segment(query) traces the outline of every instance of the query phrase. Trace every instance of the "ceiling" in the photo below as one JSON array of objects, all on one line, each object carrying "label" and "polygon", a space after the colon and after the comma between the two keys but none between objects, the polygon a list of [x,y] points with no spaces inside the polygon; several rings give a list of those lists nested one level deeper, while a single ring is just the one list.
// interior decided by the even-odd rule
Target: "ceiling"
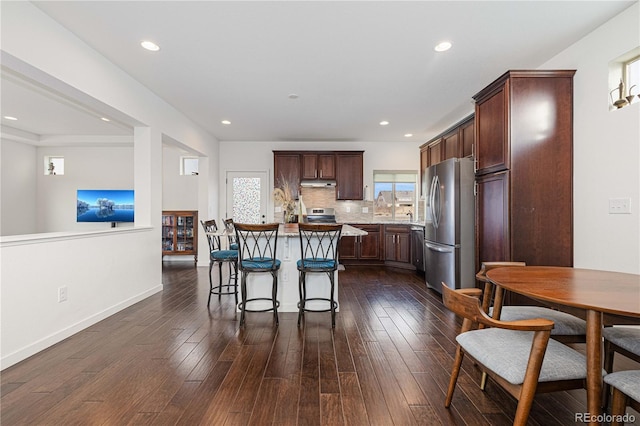
[{"label": "ceiling", "polygon": [[[472,96],[508,69],[534,69],[625,9],[638,1],[379,1],[260,1],[256,2],[238,1],[35,1],[36,6],[169,103],[223,141],[377,141],[392,142],[412,140],[421,143],[473,112]],[[60,106],[45,94],[22,95],[28,87],[6,79],[2,76],[2,114],[21,115],[17,122],[2,124],[38,134],[131,134],[130,129],[110,125],[63,102]],[[143,50],[139,43],[147,38],[162,47],[157,53]],[[454,44],[449,52],[435,53],[434,46],[445,39]],[[385,127],[378,124],[383,120],[390,122]]]}]

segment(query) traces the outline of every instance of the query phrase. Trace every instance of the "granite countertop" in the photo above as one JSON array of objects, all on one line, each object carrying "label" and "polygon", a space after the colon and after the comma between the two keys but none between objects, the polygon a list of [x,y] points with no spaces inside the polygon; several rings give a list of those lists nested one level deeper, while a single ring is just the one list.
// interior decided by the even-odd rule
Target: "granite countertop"
[{"label": "granite countertop", "polygon": [[[281,224],[278,232],[278,236],[293,236],[298,237],[299,233],[297,224],[293,223],[294,224]],[[367,232],[346,224],[343,224],[341,236],[358,236],[367,235]]]},{"label": "granite countertop", "polygon": [[373,225],[377,224],[386,225],[398,225],[417,226],[424,227],[425,225],[424,221],[414,221],[410,222],[408,221],[386,220],[372,220],[368,221],[364,220],[354,220],[356,221],[351,221],[343,222],[355,225],[362,225],[369,224]]}]

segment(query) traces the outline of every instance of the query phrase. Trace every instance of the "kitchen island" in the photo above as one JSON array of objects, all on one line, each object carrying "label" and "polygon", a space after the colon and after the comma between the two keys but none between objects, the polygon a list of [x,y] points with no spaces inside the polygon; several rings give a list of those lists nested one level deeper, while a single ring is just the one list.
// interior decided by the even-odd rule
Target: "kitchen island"
[{"label": "kitchen island", "polygon": [[[297,224],[281,224],[278,233],[276,256],[282,262],[278,275],[278,289],[277,298],[280,302],[279,312],[298,312],[297,304],[299,300],[298,279],[298,272],[296,264],[301,255],[301,248]],[[250,298],[259,297],[271,298],[271,274],[248,274],[247,283],[247,291]],[[307,297],[328,297],[330,289],[330,282],[325,273],[307,273]],[[342,236],[360,236],[367,235],[367,232],[345,224],[342,229]],[[271,306],[269,301],[256,301],[251,303],[250,309],[265,309]],[[308,301],[307,307],[322,309],[329,303],[318,301]],[[339,307],[338,289],[339,283],[337,270],[335,276],[335,297]],[[221,230],[211,234],[223,237],[229,236],[226,231]],[[238,277],[238,286],[240,286],[240,277]]]}]

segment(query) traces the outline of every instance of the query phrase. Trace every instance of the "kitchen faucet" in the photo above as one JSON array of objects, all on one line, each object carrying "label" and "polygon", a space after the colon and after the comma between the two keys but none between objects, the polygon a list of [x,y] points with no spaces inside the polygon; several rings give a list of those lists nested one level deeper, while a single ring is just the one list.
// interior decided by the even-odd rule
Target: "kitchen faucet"
[{"label": "kitchen faucet", "polygon": [[406,214],[409,216],[409,221],[412,222],[413,222],[413,213],[414,212],[410,211]]}]

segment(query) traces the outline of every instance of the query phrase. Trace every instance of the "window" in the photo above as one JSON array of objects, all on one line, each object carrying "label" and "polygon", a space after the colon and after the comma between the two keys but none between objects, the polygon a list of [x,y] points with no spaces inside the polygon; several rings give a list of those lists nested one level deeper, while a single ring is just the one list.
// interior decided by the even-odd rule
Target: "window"
[{"label": "window", "polygon": [[610,110],[613,111],[623,108],[628,105],[640,102],[639,93],[640,95],[640,46],[620,56],[609,62],[609,94]]},{"label": "window", "polygon": [[636,56],[636,57],[630,60],[625,63],[625,71],[624,76],[625,86],[627,89],[627,94],[632,95],[637,95],[640,91],[640,56]]},{"label": "window", "polygon": [[182,156],[181,159],[181,175],[198,175],[198,157],[190,157]]},{"label": "window", "polygon": [[44,175],[64,175],[64,157],[60,156],[44,156]]},{"label": "window", "polygon": [[418,172],[414,171],[374,171],[374,217],[378,218],[394,220],[410,220],[416,213]]}]

